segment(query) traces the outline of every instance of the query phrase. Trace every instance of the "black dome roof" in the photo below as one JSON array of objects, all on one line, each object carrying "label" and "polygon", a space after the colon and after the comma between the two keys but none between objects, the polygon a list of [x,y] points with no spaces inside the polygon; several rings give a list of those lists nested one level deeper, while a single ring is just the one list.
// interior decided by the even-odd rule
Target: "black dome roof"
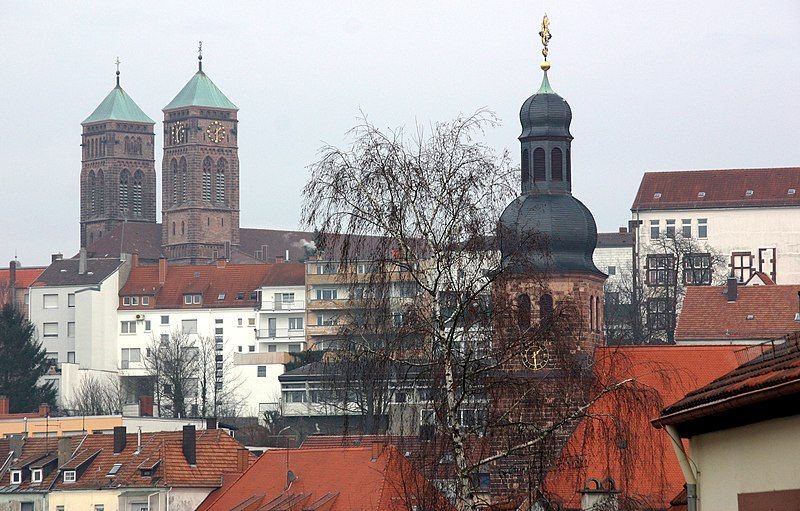
[{"label": "black dome roof", "polygon": [[546,72],[538,92],[527,99],[523,104],[520,111],[520,120],[522,127],[522,132],[519,138],[522,139],[530,137],[565,137],[572,138],[569,129],[572,118],[572,113],[569,104],[560,96],[554,92],[550,86]]},{"label": "black dome roof", "polygon": [[597,230],[595,221],[589,209],[580,201],[567,193],[527,193],[518,197],[506,207],[500,218],[499,232],[503,267],[511,271],[529,272],[536,271],[590,273],[605,276],[593,263],[592,257],[597,241]]}]

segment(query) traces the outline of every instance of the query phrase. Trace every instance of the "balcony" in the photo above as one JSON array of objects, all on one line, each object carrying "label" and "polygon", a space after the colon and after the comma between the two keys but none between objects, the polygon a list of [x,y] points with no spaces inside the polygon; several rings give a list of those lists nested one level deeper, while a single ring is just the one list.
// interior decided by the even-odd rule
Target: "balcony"
[{"label": "balcony", "polygon": [[261,302],[259,310],[263,312],[275,311],[276,312],[295,312],[304,310],[305,306],[305,301],[303,300],[283,301],[269,300],[265,300]]},{"label": "balcony", "polygon": [[234,365],[258,365],[281,364],[287,364],[294,360],[292,356],[289,352],[260,352],[258,353],[234,353]]},{"label": "balcony", "polygon": [[340,298],[338,299],[318,299],[310,300],[308,304],[308,310],[338,310],[351,308],[353,304],[350,300]]},{"label": "balcony", "polygon": [[299,339],[301,340],[305,338],[305,331],[301,329],[273,328],[266,329],[260,329],[256,330],[256,339]]},{"label": "balcony", "polygon": [[339,333],[340,327],[337,325],[306,325],[306,332],[308,336],[327,336],[336,335]]}]

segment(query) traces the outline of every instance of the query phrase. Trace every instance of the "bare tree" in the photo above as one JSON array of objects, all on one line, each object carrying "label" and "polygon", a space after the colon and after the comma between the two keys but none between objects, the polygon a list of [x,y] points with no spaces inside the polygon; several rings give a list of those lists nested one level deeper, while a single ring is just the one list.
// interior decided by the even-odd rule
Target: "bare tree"
[{"label": "bare tree", "polygon": [[240,415],[244,403],[247,397],[244,393],[243,380],[240,375],[233,370],[233,358],[224,356],[223,352],[224,340],[207,336],[198,338],[199,348],[198,357],[199,377],[200,414],[204,416],[225,417],[236,417]]},{"label": "bare tree", "polygon": [[65,405],[65,412],[71,415],[103,415],[118,414],[122,412],[123,396],[119,377],[115,375],[102,375],[86,374],[73,392],[73,396]]},{"label": "bare tree", "polygon": [[172,417],[185,417],[190,404],[196,401],[198,390],[198,382],[202,374],[202,369],[200,361],[200,351],[197,344],[190,335],[180,331],[173,331],[169,336],[163,339],[154,336],[143,360],[145,367],[154,381],[155,386],[156,402],[159,408],[159,414],[163,415],[163,410],[171,411]]},{"label": "bare tree", "polygon": [[[623,392],[630,380],[609,381],[595,375],[591,346],[586,346],[579,308],[568,299],[536,307],[518,302],[515,290],[523,286],[535,296],[547,294],[549,275],[522,268],[531,253],[547,258],[547,237],[537,235],[515,240],[519,254],[503,253],[503,258],[516,264],[512,273],[501,259],[498,247],[508,233],[496,230],[501,211],[517,196],[518,177],[506,153],[498,154],[474,139],[497,122],[492,113],[484,112],[433,126],[428,136],[421,129],[409,141],[402,130],[385,133],[365,121],[352,130],[353,145],[346,150],[325,146],[305,189],[304,222],[320,230],[317,258],[335,264],[340,280],[350,286],[350,310],[339,318],[340,336],[323,362],[328,365],[329,398],[349,410],[350,401],[362,400],[358,407],[372,423],[367,431],[380,431],[373,421],[399,390],[411,388],[431,431],[430,441],[417,457],[432,479],[445,481],[460,509],[478,509],[480,476],[490,465],[507,464],[516,476],[531,474],[529,483],[517,489],[503,488],[531,501],[566,437],[579,420],[589,415],[590,405],[607,395]],[[538,374],[544,360],[552,369]]]}]

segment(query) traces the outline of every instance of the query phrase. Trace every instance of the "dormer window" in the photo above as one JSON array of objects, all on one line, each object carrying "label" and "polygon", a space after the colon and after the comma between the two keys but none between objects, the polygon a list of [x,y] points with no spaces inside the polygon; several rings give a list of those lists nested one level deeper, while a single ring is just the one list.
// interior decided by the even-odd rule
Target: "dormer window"
[{"label": "dormer window", "polygon": [[184,304],[188,305],[197,304],[201,304],[202,300],[202,295],[200,294],[187,294],[185,295],[184,296]]},{"label": "dormer window", "polygon": [[794,188],[789,188],[788,191],[788,195],[795,195],[796,193],[796,189]]},{"label": "dormer window", "polygon": [[702,191],[700,191],[697,196],[699,197],[697,198],[704,198],[706,196],[706,192]]},{"label": "dormer window", "polygon": [[218,294],[218,300],[225,300],[226,296],[227,295],[223,292]]},{"label": "dormer window", "polygon": [[244,300],[245,293],[243,292],[238,292],[235,299],[238,300]]},{"label": "dormer window", "polygon": [[63,482],[66,483],[74,483],[76,480],[76,471],[74,470],[66,470],[63,474]]},{"label": "dormer window", "polygon": [[746,189],[745,195],[748,197],[753,196],[754,193],[752,189],[748,189],[747,191]]},{"label": "dormer window", "polygon": [[660,199],[662,196],[663,195],[659,192],[655,192],[653,196],[654,199]]},{"label": "dormer window", "polygon": [[41,483],[43,479],[43,470],[40,468],[36,469],[32,469],[31,472],[31,481],[34,483]]},{"label": "dormer window", "polygon": [[131,298],[130,296],[127,296],[123,297],[123,305],[126,306],[130,306],[131,304]]},{"label": "dormer window", "polygon": [[22,482],[22,470],[13,470],[12,469],[10,478],[11,484],[21,484]]}]

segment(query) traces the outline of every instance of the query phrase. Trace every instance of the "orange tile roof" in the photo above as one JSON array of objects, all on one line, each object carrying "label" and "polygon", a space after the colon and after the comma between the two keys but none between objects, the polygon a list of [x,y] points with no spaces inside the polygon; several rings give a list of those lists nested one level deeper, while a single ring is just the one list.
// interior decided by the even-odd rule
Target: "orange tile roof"
[{"label": "orange tile roof", "polygon": [[[661,346],[655,347],[634,346],[630,347],[607,347],[598,349],[595,356],[600,377],[608,381],[620,381],[632,377],[645,400],[644,408],[625,407],[612,396],[602,398],[591,407],[590,412],[596,417],[583,420],[572,434],[562,455],[561,467],[548,475],[546,487],[552,499],[561,504],[563,508],[580,508],[580,494],[576,493],[590,476],[601,480],[611,476],[624,498],[632,499],[647,507],[663,509],[680,490],[685,482],[667,437],[663,432],[652,427],[650,423],[664,403],[674,402],[689,390],[705,384],[736,367],[735,351],[741,346]],[[623,425],[620,431],[615,424]]]},{"label": "orange tile roof", "polygon": [[[763,168],[645,172],[631,210],[687,209],[781,206],[800,206],[800,166],[786,168]],[[746,195],[747,190],[753,190],[752,196]],[[789,193],[789,189],[795,189],[794,195]]]},{"label": "orange tile roof", "polygon": [[[45,271],[46,267],[30,267],[26,268],[16,268],[16,286],[18,289],[30,287],[33,282]],[[0,268],[0,287],[9,284],[10,272],[10,268]]]},{"label": "orange tile roof", "polygon": [[[287,509],[274,504],[277,499],[295,499],[303,504],[303,509],[318,509],[326,511],[410,511],[412,507],[404,488],[424,488],[426,495],[418,501],[419,509],[434,509],[446,511],[453,509],[432,486],[423,481],[407,460],[392,445],[381,449],[374,460],[372,447],[346,447],[307,449],[284,449],[268,450],[242,475],[235,480],[227,480],[223,487],[211,493],[197,511],[229,511],[233,509]],[[296,477],[287,490],[287,458],[289,468]]]},{"label": "orange tile roof", "polygon": [[776,339],[800,329],[800,322],[794,320],[799,309],[798,296],[800,285],[769,285],[747,286],[739,285],[737,289],[737,300],[729,303],[724,293],[726,287],[714,286],[692,286],[687,288],[681,312],[678,319],[675,337],[679,341],[739,340],[765,340]]}]

